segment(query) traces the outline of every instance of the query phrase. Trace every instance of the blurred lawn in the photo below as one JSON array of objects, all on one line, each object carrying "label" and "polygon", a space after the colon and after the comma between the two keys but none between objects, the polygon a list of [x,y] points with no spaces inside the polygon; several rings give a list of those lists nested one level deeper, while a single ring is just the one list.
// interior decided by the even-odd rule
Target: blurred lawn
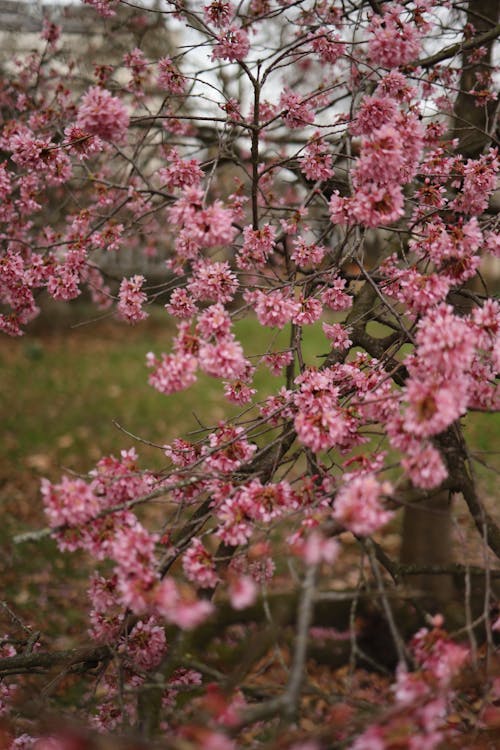
[{"label": "blurred lawn", "polygon": [[[145,359],[147,351],[170,351],[172,330],[163,311],[158,308],[145,324],[134,327],[110,320],[74,327],[50,327],[14,340],[3,337],[0,341],[0,417],[3,429],[3,446],[0,465],[1,475],[23,472],[57,478],[64,467],[81,472],[87,472],[100,456],[134,445],[143,459],[143,466],[159,469],[166,463],[161,449],[138,443],[115,426],[114,421],[134,435],[161,446],[174,438],[236,414],[242,409],[224,400],[222,383],[202,374],[191,389],[167,397],[148,386]],[[262,328],[252,317],[236,322],[236,334],[242,341],[247,357],[288,347],[289,332]],[[500,414],[478,414],[468,415],[465,430],[472,450],[491,451],[498,449],[500,432]],[[329,345],[319,325],[304,328],[304,356],[307,364],[320,365]],[[254,380],[260,398],[279,389],[284,379],[272,377],[266,367],[260,366]],[[493,463],[497,458],[485,455],[485,460]],[[87,312],[84,307],[79,314],[84,319]]]}]

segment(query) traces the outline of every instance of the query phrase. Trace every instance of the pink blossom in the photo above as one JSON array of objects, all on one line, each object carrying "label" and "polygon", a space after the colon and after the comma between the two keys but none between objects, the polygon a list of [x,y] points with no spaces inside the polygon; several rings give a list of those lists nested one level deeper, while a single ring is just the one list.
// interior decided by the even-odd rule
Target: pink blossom
[{"label": "pink blossom", "polygon": [[250,48],[250,42],[247,34],[245,30],[234,25],[232,25],[218,37],[218,41],[213,50],[212,55],[212,60],[226,60],[233,62],[240,60],[244,60],[247,55]]},{"label": "pink blossom", "polygon": [[228,313],[222,304],[218,303],[207,308],[199,315],[196,329],[200,336],[207,340],[212,338],[219,339],[226,338],[231,332],[231,319]]},{"label": "pink blossom", "polygon": [[292,317],[292,322],[297,325],[303,326],[304,325],[310,325],[317,321],[322,316],[323,308],[321,301],[313,297],[309,297],[305,299],[301,297],[297,302],[297,308]]},{"label": "pink blossom", "polygon": [[101,16],[105,18],[109,18],[115,16],[117,12],[113,9],[119,4],[119,0],[83,0],[84,3],[92,6]]},{"label": "pink blossom", "polygon": [[353,300],[351,296],[344,291],[347,284],[346,280],[334,275],[333,275],[328,283],[328,287],[321,293],[321,302],[335,312],[348,310],[352,306]]},{"label": "pink blossom", "polygon": [[84,130],[76,125],[70,125],[65,128],[64,132],[66,139],[65,145],[72,154],[76,155],[79,160],[83,160],[88,158],[94,154],[101,152],[105,144],[96,136],[90,135]]},{"label": "pink blossom", "polygon": [[215,588],[219,579],[216,572],[215,565],[212,554],[208,551],[197,537],[193,537],[190,546],[184,554],[182,560],[183,569],[187,578],[203,588]]},{"label": "pink blossom", "polygon": [[141,290],[146,279],[141,275],[136,275],[128,279],[124,278],[120,284],[118,310],[120,317],[131,323],[135,323],[143,320],[147,318],[148,314],[142,310],[142,306],[147,300],[147,294]]},{"label": "pink blossom", "polygon": [[290,256],[295,263],[299,266],[304,267],[309,265],[318,266],[320,265],[325,255],[326,249],[324,246],[315,244],[308,244],[300,237],[293,241],[293,250]]},{"label": "pink blossom", "polygon": [[312,140],[306,145],[305,154],[300,161],[300,167],[301,171],[308,180],[315,181],[319,180],[323,181],[328,179],[333,176],[334,172],[332,167],[333,157],[329,152],[326,144],[321,139],[317,132]]},{"label": "pink blossom", "polygon": [[346,433],[346,423],[341,412],[328,399],[326,404],[319,399],[302,410],[299,405],[299,410],[294,420],[294,425],[300,442],[314,452],[327,450],[341,443]]},{"label": "pink blossom", "polygon": [[323,323],[322,326],[324,333],[331,342],[333,347],[340,350],[348,349],[352,345],[352,341],[349,338],[349,329],[345,328],[342,324],[331,324]]},{"label": "pink blossom", "polygon": [[234,381],[224,383],[224,394],[229,402],[242,405],[249,403],[257,391],[242,380],[239,379]]},{"label": "pink blossom", "polygon": [[105,89],[93,86],[83,95],[77,115],[76,125],[88,134],[97,136],[105,140],[122,142],[129,125],[129,116],[122,102]]},{"label": "pink blossom", "polygon": [[448,381],[441,385],[430,381],[423,381],[410,378],[407,383],[406,390],[406,395],[409,405],[405,413],[404,429],[419,437],[427,437],[440,433],[466,411],[467,405],[467,381],[463,378]]},{"label": "pink blossom", "polygon": [[157,83],[160,88],[165,90],[172,94],[183,94],[186,87],[186,78],[182,75],[169,57],[164,57],[159,60],[157,64],[158,70],[157,79]]},{"label": "pink blossom", "polygon": [[367,182],[357,188],[356,193],[349,203],[353,216],[359,223],[369,227],[384,226],[393,223],[404,214],[404,199],[401,186],[394,184],[381,185]]},{"label": "pink blossom", "polygon": [[380,483],[371,473],[354,479],[340,489],[335,498],[333,517],[340,523],[355,534],[363,536],[369,536],[390,521],[395,514],[391,511],[384,510],[381,501],[382,496],[392,494],[392,487],[389,482]]},{"label": "pink blossom", "polygon": [[354,120],[350,126],[351,132],[355,135],[370,135],[384,125],[389,124],[394,122],[398,108],[398,103],[391,97],[378,94],[371,96],[366,96],[362,99],[361,104]]},{"label": "pink blossom", "polygon": [[179,353],[170,355],[162,354],[160,359],[156,358],[154,354],[150,353],[147,356],[147,366],[153,368],[153,372],[149,376],[148,381],[156,390],[167,395],[187,388],[196,381],[197,360],[193,355]]},{"label": "pink blossom", "polygon": [[94,517],[99,511],[100,505],[90,486],[84,480],[63,476],[60,484],[52,484],[48,479],[42,479],[41,490],[46,512],[52,527],[65,524],[74,525],[82,524]]},{"label": "pink blossom", "polygon": [[340,552],[339,544],[336,540],[325,538],[321,532],[314,528],[303,541],[294,543],[294,548],[303,559],[307,565],[318,565],[322,562],[329,564],[333,564],[337,558]]},{"label": "pink blossom", "polygon": [[230,578],[230,583],[228,591],[231,604],[232,607],[237,610],[242,610],[254,604],[258,593],[258,589],[253,579],[248,576],[241,576],[237,575]]},{"label": "pink blossom", "polygon": [[185,288],[180,287],[173,290],[169,303],[165,304],[165,308],[169,314],[182,320],[189,320],[197,311],[197,307],[194,301]]},{"label": "pink blossom", "polygon": [[206,21],[220,28],[224,28],[230,24],[234,14],[234,8],[231,2],[223,0],[215,0],[209,4],[204,6],[204,14]]},{"label": "pink blossom", "polygon": [[159,615],[163,616],[168,621],[183,629],[188,630],[194,629],[209,617],[213,611],[213,604],[207,600],[195,600],[192,596],[182,595],[172,578],[165,577],[156,588],[154,601],[155,607]]},{"label": "pink blossom", "polygon": [[282,328],[291,321],[293,317],[299,313],[300,307],[296,301],[279,290],[273,290],[266,293],[259,290],[249,291],[244,293],[245,300],[253,306],[260,324],[271,327]]},{"label": "pink blossom", "polygon": [[333,64],[345,53],[345,45],[337,34],[333,33],[326,27],[320,27],[314,34],[311,40],[312,49],[317,53],[322,61]]},{"label": "pink blossom", "polygon": [[236,427],[220,422],[217,429],[209,435],[209,448],[204,448],[202,452],[206,455],[205,464],[209,469],[225,473],[229,473],[237,469],[243,464],[249,461],[258,447],[254,444],[250,443],[244,435],[244,431],[242,427]]},{"label": "pink blossom", "polygon": [[259,267],[263,266],[274,249],[274,245],[276,230],[272,225],[266,224],[260,229],[256,230],[250,226],[246,226],[243,231],[243,246],[237,257],[237,264],[242,269],[247,269],[252,267],[252,265]]},{"label": "pink blossom", "polygon": [[262,361],[270,370],[273,375],[278,376],[282,373],[283,368],[289,365],[293,360],[293,352],[289,351],[283,352],[275,352],[264,355]]},{"label": "pink blossom", "polygon": [[280,96],[280,106],[283,110],[282,117],[285,123],[289,128],[294,129],[301,128],[314,122],[314,112],[310,101],[306,101],[304,98],[288,89],[285,89]]},{"label": "pink blossom", "polygon": [[413,451],[401,461],[401,465],[412,482],[414,486],[424,489],[432,489],[441,485],[443,481],[447,478],[448,472],[446,468],[439,452],[435,447],[428,443],[424,443],[421,447]]},{"label": "pink blossom", "polygon": [[192,276],[188,284],[187,288],[196,300],[201,301],[212,301],[224,304],[231,301],[234,297],[238,286],[238,281],[235,274],[231,271],[228,262],[224,261],[220,262],[210,262],[204,259],[194,264]]},{"label": "pink blossom", "polygon": [[223,338],[218,339],[215,343],[201,343],[199,350],[199,364],[201,369],[208,374],[217,378],[223,378],[236,379],[243,375],[247,365],[241,344],[232,336],[228,335]]},{"label": "pink blossom", "polygon": [[370,29],[372,35],[368,45],[368,53],[372,62],[386,68],[395,68],[404,65],[417,58],[420,50],[422,34],[414,24],[407,21],[402,21],[399,17],[400,6],[394,4],[391,10],[381,15],[373,14]]},{"label": "pink blossom", "polygon": [[204,174],[197,159],[180,159],[176,149],[172,149],[169,154],[169,158],[171,162],[170,166],[160,169],[157,174],[162,186],[164,183],[169,191],[175,188],[183,188],[187,186],[198,185],[203,178]]},{"label": "pink blossom", "polygon": [[154,618],[150,617],[147,621],[141,620],[138,621],[127,636],[122,638],[118,646],[118,653],[123,654],[127,662],[132,662],[133,666],[139,670],[150,671],[160,664],[166,652],[166,640],[164,628],[158,625]]}]

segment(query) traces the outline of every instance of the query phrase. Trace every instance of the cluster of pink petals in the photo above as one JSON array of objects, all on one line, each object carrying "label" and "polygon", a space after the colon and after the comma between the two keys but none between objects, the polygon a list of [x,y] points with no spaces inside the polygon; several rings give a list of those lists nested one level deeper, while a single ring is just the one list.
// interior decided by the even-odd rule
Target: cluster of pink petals
[{"label": "cluster of pink petals", "polygon": [[188,289],[196,301],[211,301],[225,304],[233,299],[238,288],[238,281],[235,275],[231,270],[227,261],[221,261],[211,262],[205,259],[202,259],[194,264],[192,274],[187,286]]},{"label": "cluster of pink petals", "polygon": [[159,60],[157,64],[158,71],[157,76],[157,83],[160,88],[172,94],[182,94],[186,87],[186,78],[182,75],[169,57],[164,57]]},{"label": "cluster of pink petals", "polygon": [[213,556],[205,547],[199,538],[194,537],[191,542],[190,546],[184,554],[182,559],[183,571],[187,578],[201,588],[211,588],[215,587],[219,579],[216,572]]},{"label": "cluster of pink petals", "polygon": [[224,28],[230,24],[234,14],[234,8],[231,2],[224,0],[215,0],[204,7],[204,15],[207,22],[212,24],[219,28]]},{"label": "cluster of pink petals", "polygon": [[288,294],[277,289],[266,292],[260,290],[247,291],[243,294],[245,299],[254,309],[258,320],[261,325],[271,327],[282,328],[289,323],[300,311],[300,304],[292,297]]},{"label": "cluster of pink petals", "polygon": [[164,627],[160,626],[154,617],[151,617],[147,620],[139,620],[128,634],[121,639],[118,646],[118,653],[123,654],[127,662],[131,662],[135,668],[141,671],[150,671],[159,665],[165,655],[167,647]]},{"label": "cluster of pink petals", "polygon": [[102,17],[106,18],[110,18],[116,15],[115,7],[118,7],[119,0],[83,0],[84,3],[93,7]]},{"label": "cluster of pink petals", "polygon": [[226,473],[231,473],[250,460],[258,447],[254,444],[249,442],[245,436],[243,428],[220,422],[218,428],[209,435],[209,445],[203,449],[202,454],[205,455],[204,464],[210,471]]},{"label": "cluster of pink petals", "polygon": [[147,295],[142,289],[145,279],[143,275],[136,275],[128,279],[124,278],[121,282],[119,292],[119,300],[117,309],[120,317],[130,323],[136,323],[147,318],[148,314],[141,308],[147,300]]},{"label": "cluster of pink petals", "polygon": [[311,40],[311,44],[313,51],[317,53],[322,61],[334,64],[345,53],[345,45],[341,40],[338,34],[331,32],[325,25],[316,30]]},{"label": "cluster of pink petals", "polygon": [[369,135],[383,126],[394,122],[399,109],[397,101],[391,97],[377,93],[373,95],[364,97],[353,121],[350,125],[350,131],[355,135]]},{"label": "cluster of pink petals", "polygon": [[326,249],[323,245],[319,245],[315,243],[307,243],[303,238],[299,237],[293,241],[293,249],[290,257],[299,267],[305,267],[310,265],[315,266],[319,266],[325,255]]},{"label": "cluster of pink petals", "polygon": [[348,424],[339,404],[339,389],[332,384],[331,371],[327,369],[321,372],[313,370],[308,370],[295,381],[299,388],[294,397],[294,403],[297,409],[294,424],[300,442],[314,452],[327,450],[342,443],[346,436]]},{"label": "cluster of pink petals", "polygon": [[385,510],[381,502],[383,496],[392,495],[392,486],[387,482],[380,483],[371,473],[355,478],[341,488],[336,495],[334,504],[333,517],[347,529],[360,536],[369,536],[390,521],[395,514],[391,511]]},{"label": "cluster of pink petals", "polygon": [[305,152],[300,161],[300,167],[301,171],[308,180],[315,181],[319,180],[323,181],[327,180],[334,175],[334,171],[332,167],[333,158],[326,145],[316,133],[314,138],[306,147]]},{"label": "cluster of pink petals", "polygon": [[197,251],[202,248],[207,248],[230,244],[235,236],[235,229],[233,225],[233,210],[224,207],[221,201],[217,200],[205,207],[203,191],[200,187],[192,185],[184,188],[182,193],[178,199],[168,210],[169,220],[181,230],[176,241],[176,249],[180,256],[185,258],[196,257]]},{"label": "cluster of pink petals", "polygon": [[46,479],[42,479],[41,488],[42,496],[46,512],[51,526],[65,525],[76,526],[86,522],[96,516],[100,509],[100,503],[89,484],[82,479],[63,476],[59,484],[54,484]]},{"label": "cluster of pink petals", "polygon": [[169,154],[169,158],[171,161],[170,166],[159,169],[157,174],[161,184],[166,186],[167,189],[171,191],[175,188],[181,188],[199,184],[203,178],[204,174],[197,159],[181,159],[176,149],[172,149]]},{"label": "cluster of pink petals", "polygon": [[83,96],[77,114],[76,125],[88,134],[98,136],[104,140],[122,142],[129,125],[129,116],[123,104],[119,98],[115,97],[107,90],[93,85]]},{"label": "cluster of pink petals", "polygon": [[240,60],[244,60],[247,55],[250,48],[250,41],[247,33],[243,28],[232,25],[223,31],[219,37],[217,42],[213,49],[212,56],[212,60],[226,60],[230,62],[234,62]]},{"label": "cluster of pink petals", "polygon": [[418,57],[420,51],[422,34],[415,24],[399,17],[403,10],[402,6],[395,3],[385,3],[384,8],[384,14],[373,14],[370,29],[371,37],[368,44],[368,54],[372,63],[390,69],[405,65]]},{"label": "cluster of pink petals", "polygon": [[260,267],[264,266],[274,249],[276,230],[271,224],[265,224],[259,229],[255,229],[248,224],[243,231],[243,245],[237,256],[237,264],[242,269],[248,269],[253,266]]},{"label": "cluster of pink petals", "polygon": [[168,395],[186,389],[196,381],[197,359],[190,354],[178,352],[174,354],[162,354],[160,360],[152,353],[148,353],[147,358],[147,366],[153,369],[148,379],[149,384],[161,393]]},{"label": "cluster of pink petals", "polygon": [[288,366],[293,360],[293,352],[289,351],[283,352],[275,352],[264,355],[262,361],[269,369],[272,375],[279,376],[282,372],[284,367]]},{"label": "cluster of pink petals", "polygon": [[282,116],[284,123],[291,129],[301,128],[314,122],[315,115],[312,103],[289,89],[285,89],[280,96],[280,106],[283,111]]}]

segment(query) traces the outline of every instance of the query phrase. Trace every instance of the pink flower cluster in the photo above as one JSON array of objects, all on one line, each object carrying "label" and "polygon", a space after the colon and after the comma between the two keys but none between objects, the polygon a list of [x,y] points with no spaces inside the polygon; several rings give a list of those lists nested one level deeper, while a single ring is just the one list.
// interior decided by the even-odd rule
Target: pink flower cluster
[{"label": "pink flower cluster", "polygon": [[366,474],[355,478],[341,488],[336,495],[334,503],[333,517],[347,529],[360,536],[369,536],[390,521],[395,514],[391,511],[385,510],[381,502],[381,497],[392,495],[392,485],[387,482],[380,483],[373,474]]},{"label": "pink flower cluster", "polygon": [[136,323],[146,319],[149,315],[141,308],[147,300],[147,295],[142,289],[145,279],[142,275],[135,275],[129,279],[123,278],[120,284],[118,310],[119,315],[125,320],[130,323]]},{"label": "pink flower cluster", "polygon": [[98,136],[104,140],[120,142],[124,139],[129,123],[129,116],[121,100],[114,96],[107,90],[93,85],[83,96],[77,114],[76,125],[88,134]]},{"label": "pink flower cluster", "polygon": [[243,61],[246,57],[250,48],[250,43],[247,32],[243,28],[232,25],[221,33],[216,44],[213,49],[212,56],[212,60],[226,60],[230,62]]}]

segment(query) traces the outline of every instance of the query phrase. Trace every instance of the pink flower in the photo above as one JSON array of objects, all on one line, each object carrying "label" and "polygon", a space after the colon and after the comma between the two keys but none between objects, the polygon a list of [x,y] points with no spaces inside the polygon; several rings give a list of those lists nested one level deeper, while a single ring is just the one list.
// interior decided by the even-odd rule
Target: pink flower
[{"label": "pink flower", "polygon": [[227,261],[217,262],[211,262],[205,259],[203,259],[194,264],[193,273],[187,287],[189,291],[197,301],[211,301],[224,304],[231,301],[234,297],[239,285],[236,275],[231,271]]},{"label": "pink flower", "polygon": [[237,575],[231,578],[229,588],[229,596],[232,607],[237,610],[242,610],[252,605],[255,601],[257,596],[258,590],[257,586],[253,579],[248,576],[243,576]]},{"label": "pink flower", "polygon": [[218,37],[218,41],[213,50],[212,55],[213,60],[219,59],[234,62],[240,60],[244,60],[250,48],[250,42],[247,34],[245,30],[234,25],[232,25]]},{"label": "pink flower", "polygon": [[168,621],[176,625],[182,629],[190,630],[195,628],[209,617],[213,611],[213,604],[207,600],[198,600],[181,594],[172,578],[164,578],[158,586],[155,592],[154,599],[155,607],[159,615],[163,616]]},{"label": "pink flower", "polygon": [[199,365],[202,370],[213,377],[220,378],[236,379],[243,375],[247,365],[241,344],[232,337],[228,335],[212,344],[210,343],[201,343],[199,350]]},{"label": "pink flower", "polygon": [[318,133],[316,133],[313,140],[306,146],[305,154],[300,161],[300,167],[301,171],[308,180],[315,181],[319,180],[323,181],[328,179],[333,176],[334,172],[332,167],[333,157],[329,152],[326,144],[321,139]]},{"label": "pink flower", "polygon": [[282,328],[300,311],[300,305],[296,301],[279,290],[274,290],[267,293],[258,290],[253,291],[248,291],[244,294],[245,300],[253,306],[260,324],[271,327]]},{"label": "pink flower", "polygon": [[198,538],[194,537],[191,542],[191,544],[183,556],[182,563],[184,572],[187,578],[203,588],[215,588],[219,579],[215,569],[215,565],[212,554],[206,549]]},{"label": "pink flower", "polygon": [[84,523],[94,517],[100,511],[100,504],[98,499],[94,494],[90,486],[84,480],[63,476],[60,484],[53,484],[46,479],[42,479],[41,490],[46,512],[52,527],[67,524],[75,526]]},{"label": "pink flower", "polygon": [[290,257],[299,266],[304,267],[310,265],[319,266],[323,259],[327,249],[324,246],[315,244],[308,244],[301,238],[297,238],[293,243],[293,250]]},{"label": "pink flower", "polygon": [[283,352],[275,352],[264,355],[262,361],[270,370],[273,375],[277,376],[281,375],[283,368],[289,365],[293,360],[293,352],[289,351]]},{"label": "pink flower", "polygon": [[323,323],[322,326],[324,333],[331,342],[333,347],[340,350],[348,349],[352,345],[352,341],[349,338],[349,329],[345,328],[345,326],[341,324],[331,324]]},{"label": "pink flower", "polygon": [[272,225],[264,224],[261,229],[255,230],[250,226],[246,226],[243,231],[243,246],[237,257],[237,264],[242,269],[249,269],[254,265],[258,267],[263,266],[274,249],[274,243],[276,231]]},{"label": "pink flower", "polygon": [[373,182],[364,184],[358,187],[354,196],[350,201],[350,207],[355,220],[368,227],[384,226],[393,223],[404,214],[404,198],[401,186],[396,184],[379,185]]},{"label": "pink flower", "polygon": [[116,15],[116,11],[114,9],[118,4],[120,0],[83,0],[84,3],[90,5],[95,8],[98,13],[104,18],[108,18],[112,17]]},{"label": "pink flower", "polygon": [[466,411],[467,405],[467,380],[463,378],[446,381],[442,386],[430,381],[423,381],[410,378],[407,383],[406,390],[406,395],[409,405],[405,413],[404,430],[419,437],[427,437],[440,433]]},{"label": "pink flower", "polygon": [[292,322],[297,325],[310,325],[317,321],[322,316],[323,308],[321,301],[313,297],[309,297],[307,299],[302,298],[296,302],[297,308],[292,317]]},{"label": "pink flower", "polygon": [[147,356],[147,365],[154,369],[148,379],[149,384],[153,386],[158,391],[167,395],[187,388],[196,381],[197,359],[192,355],[179,352],[171,355],[161,354],[161,361],[150,352]]},{"label": "pink flower", "polygon": [[223,0],[215,0],[209,4],[204,6],[204,15],[208,23],[211,23],[219,28],[223,28],[229,25],[234,13],[234,7],[230,2]]},{"label": "pink flower", "polygon": [[421,32],[414,24],[399,18],[399,10],[401,6],[393,5],[391,10],[381,15],[373,14],[370,29],[372,35],[368,47],[368,55],[372,62],[386,68],[395,68],[404,65],[417,58],[421,47]]},{"label": "pink flower", "polygon": [[365,96],[362,100],[358,111],[356,117],[350,126],[351,132],[355,135],[370,135],[384,125],[394,122],[398,109],[398,103],[391,97],[378,94],[371,96]]},{"label": "pink flower", "polygon": [[157,83],[160,88],[165,90],[172,94],[181,94],[184,92],[186,85],[186,78],[182,75],[169,57],[164,57],[158,61],[158,68]]},{"label": "pink flower", "polygon": [[412,482],[414,486],[424,489],[432,489],[440,486],[447,477],[448,473],[440,454],[436,448],[429,443],[423,443],[420,447],[412,451],[401,461],[401,465]]},{"label": "pink flower", "polygon": [[338,522],[357,535],[368,536],[372,534],[392,519],[395,513],[383,509],[380,501],[382,496],[392,494],[392,487],[389,482],[379,483],[371,473],[356,478],[340,489],[335,498],[333,516]]},{"label": "pink flower", "polygon": [[148,314],[142,310],[142,306],[147,300],[147,295],[141,290],[146,279],[141,275],[136,275],[128,279],[124,278],[120,284],[118,310],[120,317],[131,323],[135,323],[147,318]]},{"label": "pink flower", "polygon": [[129,116],[123,104],[117,97],[113,97],[110,92],[95,85],[89,89],[82,98],[78,111],[76,125],[90,135],[96,135],[105,140],[121,142],[123,139],[129,125]]},{"label": "pink flower", "polygon": [[345,45],[337,34],[333,33],[326,27],[320,27],[314,34],[311,41],[312,48],[319,56],[322,61],[333,64],[345,53]]},{"label": "pink flower", "polygon": [[197,307],[193,300],[188,293],[185,288],[179,287],[172,292],[169,303],[165,304],[165,308],[169,314],[182,320],[189,320],[197,311]]},{"label": "pink flower", "polygon": [[285,123],[289,128],[294,129],[301,128],[308,124],[313,124],[315,115],[310,101],[305,101],[300,95],[293,93],[290,89],[285,89],[282,93],[280,99],[280,106],[283,110],[282,117]]},{"label": "pink flower", "polygon": [[139,670],[150,671],[160,664],[166,652],[166,640],[164,628],[158,625],[152,616],[147,621],[139,620],[126,637],[122,637],[121,641],[118,646],[118,653],[123,655],[127,662],[132,662],[133,666]]}]

